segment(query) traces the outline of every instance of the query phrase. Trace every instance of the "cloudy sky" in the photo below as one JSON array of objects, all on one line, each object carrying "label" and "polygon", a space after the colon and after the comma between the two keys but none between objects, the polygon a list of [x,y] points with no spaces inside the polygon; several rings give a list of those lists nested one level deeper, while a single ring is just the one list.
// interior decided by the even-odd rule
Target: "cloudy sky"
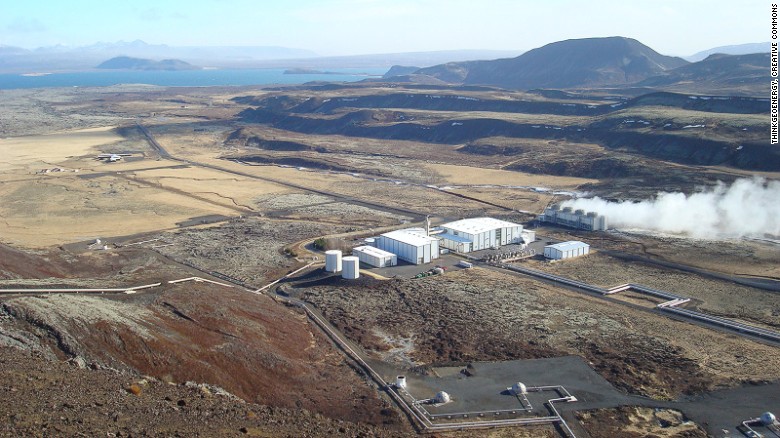
[{"label": "cloudy sky", "polygon": [[664,54],[686,55],[717,46],[766,41],[770,40],[770,4],[764,1],[744,0],[737,2],[713,0],[545,0],[194,0],[4,0],[0,17],[0,44],[30,48],[60,44],[74,46],[105,42],[142,40],[152,44],[185,45],[246,45],[281,46],[313,50],[321,55],[342,55],[459,49],[494,49],[523,51],[563,39],[617,35],[635,38]]}]

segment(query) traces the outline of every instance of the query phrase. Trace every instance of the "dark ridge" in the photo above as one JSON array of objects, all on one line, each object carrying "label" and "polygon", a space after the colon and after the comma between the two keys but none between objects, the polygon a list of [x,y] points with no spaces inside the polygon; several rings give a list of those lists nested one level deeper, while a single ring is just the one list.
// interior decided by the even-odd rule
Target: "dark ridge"
[{"label": "dark ridge", "polygon": [[650,48],[631,38],[617,37],[566,40],[549,44],[525,53],[515,58],[486,61],[475,61],[445,64],[421,69],[414,73],[428,75],[448,82],[478,85],[487,85],[513,89],[556,88],[569,88],[623,85],[637,82],[687,64],[684,59],[661,55]]},{"label": "dark ridge", "polygon": [[690,95],[666,92],[657,92],[643,95],[627,102],[626,106],[667,106],[691,110],[720,113],[749,114],[758,114],[767,112],[769,109],[767,99],[759,98],[736,96],[712,96]]},{"label": "dark ridge", "polygon": [[780,149],[767,144],[743,143],[739,144],[672,134],[619,131],[614,130],[618,120],[608,120],[583,127],[522,124],[493,119],[474,119],[452,120],[433,125],[405,122],[382,125],[371,125],[375,113],[369,110],[355,111],[334,120],[311,119],[295,115],[280,114],[262,109],[249,109],[239,114],[243,121],[253,123],[266,123],[278,128],[307,134],[338,135],[384,139],[406,140],[454,145],[472,142],[481,138],[497,136],[542,139],[562,139],[573,142],[596,143],[609,148],[639,153],[652,157],[684,164],[703,165],[723,165],[752,170],[777,170],[780,166]]}]

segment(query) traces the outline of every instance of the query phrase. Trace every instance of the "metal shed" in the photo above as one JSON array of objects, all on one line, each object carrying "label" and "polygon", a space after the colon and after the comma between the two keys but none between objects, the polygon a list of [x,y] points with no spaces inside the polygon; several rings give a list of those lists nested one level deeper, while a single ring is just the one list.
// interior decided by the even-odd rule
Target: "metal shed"
[{"label": "metal shed", "polygon": [[569,241],[567,242],[562,242],[557,244],[545,246],[544,251],[544,256],[549,259],[558,260],[577,257],[588,254],[590,246],[584,242],[578,241]]},{"label": "metal shed", "polygon": [[352,249],[352,255],[358,257],[361,262],[374,267],[385,267],[397,265],[397,255],[371,246],[361,246]]}]

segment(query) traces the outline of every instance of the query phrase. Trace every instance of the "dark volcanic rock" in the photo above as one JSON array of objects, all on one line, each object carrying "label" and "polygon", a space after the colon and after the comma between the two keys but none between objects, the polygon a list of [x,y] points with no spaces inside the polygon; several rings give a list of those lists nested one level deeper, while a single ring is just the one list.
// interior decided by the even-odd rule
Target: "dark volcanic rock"
[{"label": "dark volcanic rock", "polygon": [[475,61],[445,64],[418,70],[417,74],[426,74],[453,83],[480,84],[516,89],[586,87],[622,85],[637,82],[687,64],[684,59],[661,55],[650,48],[633,39],[621,37],[607,37],[568,40],[552,43],[525,53],[516,58],[487,61]]}]

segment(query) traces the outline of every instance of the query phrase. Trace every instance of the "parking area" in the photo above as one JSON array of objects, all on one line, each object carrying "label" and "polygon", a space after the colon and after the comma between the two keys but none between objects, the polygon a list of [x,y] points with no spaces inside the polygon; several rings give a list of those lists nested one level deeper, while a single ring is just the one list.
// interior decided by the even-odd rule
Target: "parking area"
[{"label": "parking area", "polygon": [[398,259],[398,266],[379,268],[375,268],[361,263],[361,270],[367,271],[389,278],[412,278],[421,272],[425,272],[435,267],[439,266],[445,268],[447,272],[464,269],[456,265],[461,261],[465,259],[453,254],[444,254],[438,259],[426,264],[415,265]]}]

